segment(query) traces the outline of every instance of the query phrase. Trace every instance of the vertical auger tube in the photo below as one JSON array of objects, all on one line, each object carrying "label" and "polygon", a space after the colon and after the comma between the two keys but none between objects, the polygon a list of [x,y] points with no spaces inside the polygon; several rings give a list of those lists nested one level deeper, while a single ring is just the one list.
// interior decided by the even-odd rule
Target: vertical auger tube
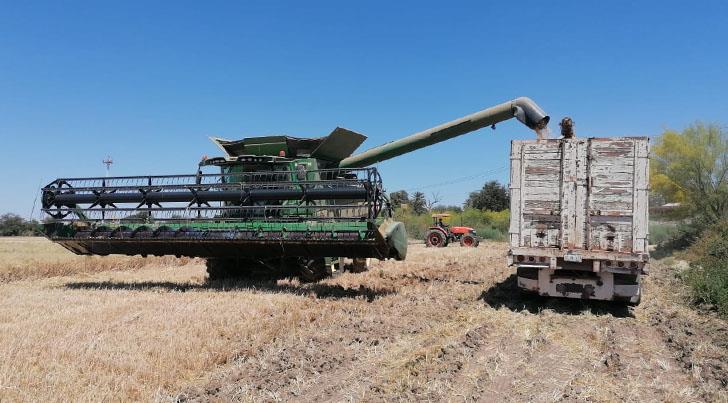
[{"label": "vertical auger tube", "polygon": [[360,154],[354,155],[344,159],[340,162],[339,167],[344,168],[350,168],[365,167],[422,148],[510,119],[514,117],[531,129],[538,130],[545,128],[549,121],[549,116],[528,97],[520,97],[515,99],[475,113],[380,146],[368,150]]}]

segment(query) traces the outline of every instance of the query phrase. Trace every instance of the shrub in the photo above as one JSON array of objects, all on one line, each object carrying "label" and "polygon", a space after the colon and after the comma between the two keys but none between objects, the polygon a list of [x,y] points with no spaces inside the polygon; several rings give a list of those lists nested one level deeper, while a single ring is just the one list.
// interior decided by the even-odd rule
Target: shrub
[{"label": "shrub", "polygon": [[683,255],[691,261],[690,267],[682,276],[690,288],[693,299],[696,303],[711,304],[723,316],[728,317],[728,220],[724,220],[705,232]]},{"label": "shrub", "polygon": [[16,214],[7,213],[0,216],[0,236],[33,236],[42,234],[42,229],[39,223],[33,219],[29,221]]},{"label": "shrub", "polygon": [[663,222],[651,221],[649,224],[649,240],[651,244],[659,245],[668,242],[677,238],[680,233],[677,223]]},{"label": "shrub", "polygon": [[[674,228],[670,230],[665,230],[665,238],[659,242],[655,242],[652,232],[654,227],[650,225],[650,242],[657,245],[656,250],[650,254],[655,258],[660,258],[672,255],[676,251],[683,251],[695,243],[701,236],[713,224],[700,217],[695,217],[687,221],[676,224]],[[657,229],[658,233],[663,230]]]}]

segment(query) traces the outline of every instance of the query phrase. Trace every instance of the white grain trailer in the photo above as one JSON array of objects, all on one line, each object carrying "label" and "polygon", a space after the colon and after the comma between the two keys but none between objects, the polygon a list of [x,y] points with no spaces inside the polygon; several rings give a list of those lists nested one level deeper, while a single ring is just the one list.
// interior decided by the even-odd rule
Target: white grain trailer
[{"label": "white grain trailer", "polygon": [[647,272],[649,260],[648,245],[648,137],[621,137],[617,138],[579,138],[512,141],[510,187],[511,199],[510,246],[508,264],[516,267],[518,287],[541,295],[584,299],[607,300],[638,304],[641,297],[641,276]]}]

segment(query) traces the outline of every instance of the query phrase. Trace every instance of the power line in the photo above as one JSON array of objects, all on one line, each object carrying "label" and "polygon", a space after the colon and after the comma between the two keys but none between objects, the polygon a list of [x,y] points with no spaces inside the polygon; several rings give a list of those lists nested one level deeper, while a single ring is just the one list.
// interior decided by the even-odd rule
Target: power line
[{"label": "power line", "polygon": [[481,178],[490,175],[506,171],[508,168],[506,165],[490,170],[467,176],[455,178],[449,181],[425,185],[417,187],[406,189],[407,192],[411,192],[420,191],[426,189],[445,186],[469,181]]},{"label": "power line", "polygon": [[30,215],[30,220],[33,220],[33,216],[35,212],[38,197],[41,193],[41,190],[40,190],[43,180],[42,176],[41,179],[39,181],[37,188],[38,190],[35,196],[33,203],[32,209]]}]

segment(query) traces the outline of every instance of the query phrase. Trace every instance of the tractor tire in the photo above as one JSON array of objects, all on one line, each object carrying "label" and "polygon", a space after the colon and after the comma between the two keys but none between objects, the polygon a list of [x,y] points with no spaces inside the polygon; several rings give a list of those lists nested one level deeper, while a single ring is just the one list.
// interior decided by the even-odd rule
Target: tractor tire
[{"label": "tractor tire", "polygon": [[478,247],[479,243],[479,239],[476,237],[472,235],[468,234],[464,234],[460,239],[460,246],[463,247]]},{"label": "tractor tire", "polygon": [[429,230],[425,238],[425,243],[427,247],[446,247],[447,243],[446,235],[441,231],[437,230]]}]

